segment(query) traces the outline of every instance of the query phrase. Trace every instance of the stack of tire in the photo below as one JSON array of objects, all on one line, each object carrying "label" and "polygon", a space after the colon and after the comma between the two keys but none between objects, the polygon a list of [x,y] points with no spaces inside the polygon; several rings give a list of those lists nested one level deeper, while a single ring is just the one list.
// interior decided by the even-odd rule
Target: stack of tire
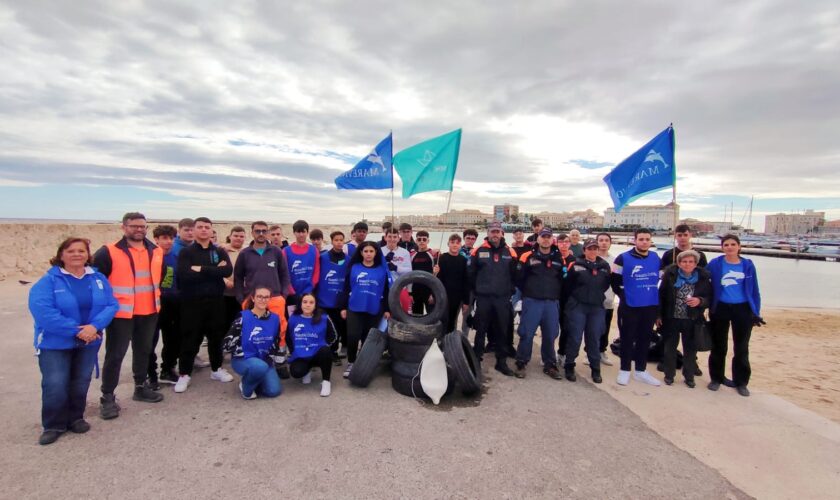
[{"label": "stack of tire", "polygon": [[[421,385],[419,376],[421,363],[432,342],[439,342],[446,362],[449,382],[448,395],[457,385],[463,394],[470,395],[480,391],[482,383],[482,374],[480,365],[467,338],[457,330],[446,334],[441,321],[446,311],[446,294],[441,282],[431,274],[421,271],[412,271],[399,278],[391,287],[388,298],[391,317],[388,322],[388,334],[376,329],[370,330],[353,366],[349,380],[356,387],[367,387],[379,370],[385,350],[390,352],[392,387],[401,394],[413,397],[426,397]],[[413,283],[429,287],[434,298],[435,307],[426,315],[418,316],[407,313],[401,307],[399,299],[401,291]]]},{"label": "stack of tire", "polygon": [[[447,365],[449,384],[447,394],[451,393],[457,384],[465,395],[473,394],[481,390],[482,377],[480,365],[467,339],[458,331],[446,333],[443,323],[447,309],[447,298],[442,283],[431,274],[421,271],[413,271],[400,277],[391,287],[388,299],[391,318],[388,323],[387,344],[391,359],[392,389],[403,395],[414,397],[426,397],[420,383],[420,365],[432,342],[442,342],[441,346]],[[403,289],[411,285],[420,285],[428,288],[434,300],[434,306],[428,314],[420,316],[410,314],[402,309],[399,299]]]}]

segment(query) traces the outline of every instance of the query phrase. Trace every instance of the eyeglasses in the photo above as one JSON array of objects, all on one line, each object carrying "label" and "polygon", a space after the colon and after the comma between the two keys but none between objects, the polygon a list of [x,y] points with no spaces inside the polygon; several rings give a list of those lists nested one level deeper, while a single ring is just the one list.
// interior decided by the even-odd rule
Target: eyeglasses
[{"label": "eyeglasses", "polygon": [[132,230],[146,230],[148,226],[144,225],[127,225],[126,227]]},{"label": "eyeglasses", "polygon": [[259,229],[252,231],[256,234],[267,234],[268,232],[268,230],[266,229]]},{"label": "eyeglasses", "polygon": [[423,242],[428,241],[428,238],[426,237],[419,237],[415,240]]},{"label": "eyeglasses", "polygon": [[257,300],[270,300],[271,296],[269,295],[256,295],[253,297]]}]

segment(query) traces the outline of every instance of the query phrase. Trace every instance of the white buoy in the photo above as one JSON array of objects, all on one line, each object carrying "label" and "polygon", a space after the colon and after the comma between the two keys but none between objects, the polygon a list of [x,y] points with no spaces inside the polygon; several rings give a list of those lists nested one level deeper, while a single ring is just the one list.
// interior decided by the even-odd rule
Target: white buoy
[{"label": "white buoy", "polygon": [[435,405],[439,404],[441,398],[446,392],[448,385],[448,376],[444,357],[436,341],[433,341],[430,347],[423,358],[420,371],[420,380],[422,389],[431,399]]}]

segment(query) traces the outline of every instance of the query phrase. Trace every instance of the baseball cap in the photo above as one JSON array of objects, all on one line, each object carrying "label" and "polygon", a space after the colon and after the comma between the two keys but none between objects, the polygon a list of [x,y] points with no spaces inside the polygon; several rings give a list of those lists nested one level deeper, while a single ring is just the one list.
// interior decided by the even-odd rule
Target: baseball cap
[{"label": "baseball cap", "polygon": [[543,227],[538,234],[538,236],[553,236],[553,233],[551,229],[547,227]]},{"label": "baseball cap", "polygon": [[502,226],[501,222],[497,221],[494,221],[489,223],[487,227],[488,231],[497,230],[502,231]]},{"label": "baseball cap", "polygon": [[598,244],[596,240],[592,238],[588,238],[590,239],[585,240],[584,245],[583,244],[584,249],[592,247],[598,248]]}]

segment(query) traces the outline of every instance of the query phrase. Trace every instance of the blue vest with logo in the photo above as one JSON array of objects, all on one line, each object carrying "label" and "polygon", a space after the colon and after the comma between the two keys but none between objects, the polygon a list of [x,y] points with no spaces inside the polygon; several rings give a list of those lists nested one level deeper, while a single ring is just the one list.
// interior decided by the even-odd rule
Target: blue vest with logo
[{"label": "blue vest with logo", "polygon": [[381,311],[381,303],[388,274],[387,270],[382,266],[367,267],[359,262],[352,267],[348,277],[350,280],[350,295],[348,301],[348,309],[355,312],[362,312],[377,316]]},{"label": "blue vest with logo", "polygon": [[291,283],[296,294],[299,295],[312,292],[312,281],[316,259],[318,258],[318,252],[314,245],[309,244],[306,254],[297,254],[293,252],[291,246],[284,248],[287,259]]},{"label": "blue vest with logo", "polygon": [[259,359],[266,360],[272,347],[275,343],[278,335],[280,324],[279,317],[271,312],[269,317],[264,319],[257,318],[251,311],[243,311],[242,318],[241,345],[244,359],[255,357]]},{"label": "blue vest with logo", "polygon": [[296,359],[307,359],[312,358],[321,347],[328,345],[326,338],[328,326],[328,319],[326,315],[322,315],[320,322],[316,324],[311,323],[313,318],[307,318],[301,315],[295,314],[290,317],[288,326],[287,335],[291,335],[292,345],[294,350],[288,360],[290,362]]},{"label": "blue vest with logo", "polygon": [[339,306],[343,302],[341,299],[344,292],[344,288],[346,277],[347,260],[345,256],[339,263],[333,263],[330,258],[329,251],[320,255],[320,273],[317,294],[317,300],[320,307],[325,308],[334,308]]},{"label": "blue vest with logo", "polygon": [[650,251],[645,259],[636,257],[629,251],[624,253],[622,257],[623,261],[622,273],[625,299],[628,306],[633,307],[655,306],[659,304],[658,295],[658,286],[660,263],[660,257],[655,253]]}]

